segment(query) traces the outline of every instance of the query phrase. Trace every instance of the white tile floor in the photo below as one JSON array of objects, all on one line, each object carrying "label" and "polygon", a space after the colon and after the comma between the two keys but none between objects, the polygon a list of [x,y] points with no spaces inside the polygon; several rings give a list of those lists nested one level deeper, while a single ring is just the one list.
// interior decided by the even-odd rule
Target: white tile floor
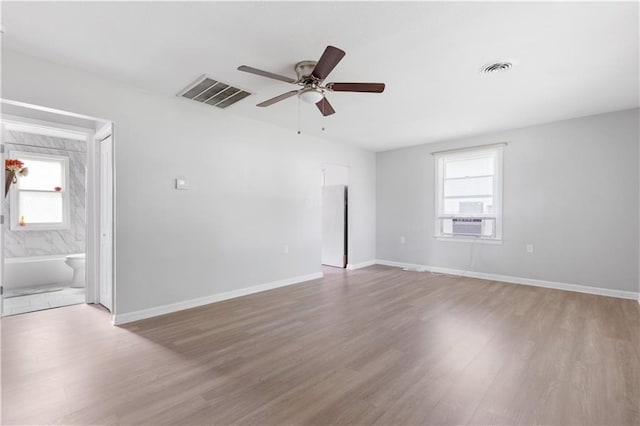
[{"label": "white tile floor", "polygon": [[85,288],[73,288],[66,286],[62,290],[43,293],[7,298],[3,298],[3,316],[12,315],[42,310],[81,303],[85,303]]}]

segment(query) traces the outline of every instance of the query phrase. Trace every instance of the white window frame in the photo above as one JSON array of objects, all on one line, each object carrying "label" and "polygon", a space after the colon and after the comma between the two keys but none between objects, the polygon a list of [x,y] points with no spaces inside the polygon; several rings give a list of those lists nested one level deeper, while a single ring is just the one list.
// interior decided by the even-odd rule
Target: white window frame
[{"label": "white window frame", "polygon": [[[498,244],[502,244],[502,218],[503,196],[503,150],[505,143],[478,147],[444,151],[433,153],[435,162],[435,239],[442,241],[475,242]],[[470,214],[444,214],[444,179],[445,165],[447,161],[456,161],[481,157],[485,157],[490,154],[495,157],[493,180],[493,196],[494,212],[490,213]],[[470,218],[468,217],[483,218],[483,223],[490,220],[494,221],[494,236],[473,236],[451,235],[443,233],[443,220],[455,218]]]},{"label": "white window frame", "polygon": [[[62,187],[63,221],[59,223],[27,223],[20,226],[19,219],[19,191],[18,184],[11,186],[10,193],[10,227],[11,231],[37,231],[60,230],[66,230],[70,229],[70,194],[68,189],[69,177],[69,158],[65,156],[47,154],[12,150],[9,154],[9,158],[29,158],[47,160],[53,160],[62,162],[64,171]],[[44,191],[34,191],[37,192],[46,192]]]}]

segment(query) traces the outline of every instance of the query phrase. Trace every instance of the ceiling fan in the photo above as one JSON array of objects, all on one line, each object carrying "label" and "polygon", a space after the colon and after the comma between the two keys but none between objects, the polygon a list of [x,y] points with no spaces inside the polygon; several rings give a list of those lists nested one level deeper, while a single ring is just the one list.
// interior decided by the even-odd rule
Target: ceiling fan
[{"label": "ceiling fan", "polygon": [[258,107],[266,107],[298,94],[299,99],[307,103],[315,103],[322,114],[326,116],[336,113],[325,96],[325,92],[358,92],[381,93],[385,90],[385,83],[329,83],[322,85],[325,79],[345,55],[344,51],[332,46],[328,46],[318,61],[303,61],[296,64],[294,68],[297,75],[297,79],[284,76],[244,65],[240,66],[238,70],[302,86],[301,89],[290,91],[257,104]]}]

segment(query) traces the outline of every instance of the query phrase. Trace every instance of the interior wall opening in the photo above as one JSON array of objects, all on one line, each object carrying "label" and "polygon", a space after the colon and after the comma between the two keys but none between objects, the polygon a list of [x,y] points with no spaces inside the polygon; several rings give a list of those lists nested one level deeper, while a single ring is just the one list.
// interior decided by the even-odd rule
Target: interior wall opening
[{"label": "interior wall opening", "polygon": [[348,264],[349,226],[348,196],[349,192],[349,167],[340,165],[324,165],[321,171],[321,177],[322,199],[321,203],[322,215],[322,265],[342,268],[346,268]]},{"label": "interior wall opening", "polygon": [[[100,303],[113,313],[113,269],[112,240],[106,244],[100,240],[103,233],[112,239],[114,234],[105,230],[112,228],[113,190],[112,123],[108,121],[2,99],[2,114],[0,119],[2,156],[5,166],[5,172],[2,177],[3,196],[1,207],[0,245],[1,311],[3,316],[20,314],[84,303]],[[108,138],[110,149],[105,152],[101,147]],[[106,166],[111,168],[110,172],[101,171]]]}]

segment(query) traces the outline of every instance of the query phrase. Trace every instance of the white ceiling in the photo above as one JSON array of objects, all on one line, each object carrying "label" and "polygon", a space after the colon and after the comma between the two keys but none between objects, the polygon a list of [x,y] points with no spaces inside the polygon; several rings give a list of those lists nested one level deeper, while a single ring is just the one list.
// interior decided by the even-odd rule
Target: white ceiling
[{"label": "white ceiling", "polygon": [[[561,2],[514,3],[498,2],[414,2],[404,3],[382,2],[247,2],[231,3],[211,2],[15,3],[2,1],[2,22],[4,26],[3,47],[73,66],[172,97],[202,73],[255,94],[223,111],[262,120],[297,131],[299,102],[294,97],[267,108],[257,108],[254,104],[297,87],[235,70],[243,64],[294,77],[293,65],[300,60],[317,60],[327,45],[335,45],[348,53],[326,81],[361,81],[384,82],[388,85],[384,94],[333,93],[328,96],[337,113],[326,119],[326,132],[321,132],[322,117],[314,105],[302,104],[301,131],[376,150],[376,151],[639,106],[639,45],[638,2]],[[479,70],[486,64],[506,59],[515,65],[508,73],[482,75]]]}]

